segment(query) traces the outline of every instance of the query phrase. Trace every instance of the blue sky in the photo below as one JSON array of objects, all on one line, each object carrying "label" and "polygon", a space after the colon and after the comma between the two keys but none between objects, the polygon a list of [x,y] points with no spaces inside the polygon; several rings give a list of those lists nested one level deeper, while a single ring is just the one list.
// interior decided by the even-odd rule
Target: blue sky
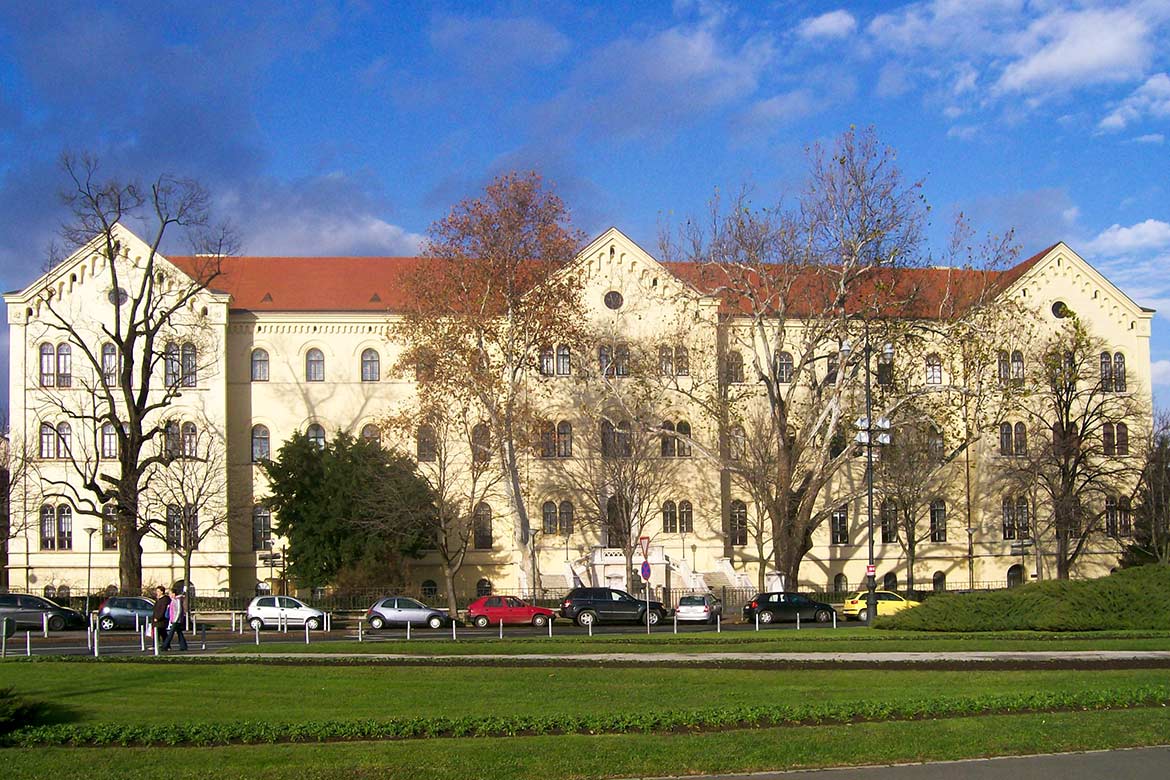
[{"label": "blue sky", "polygon": [[[732,191],[749,182],[759,203],[774,203],[799,184],[804,148],[853,126],[873,125],[911,178],[923,178],[934,217],[931,236],[941,244],[957,211],[965,212],[981,232],[1014,229],[1024,255],[1064,239],[1142,304],[1159,309],[1151,351],[1159,400],[1170,398],[1170,146],[1170,0],[1124,3],[939,0],[911,3],[719,2],[276,3],[216,4],[16,2],[0,6],[0,288],[19,289],[36,277],[63,216],[56,194],[64,183],[56,162],[63,149],[92,151],[111,175],[150,178],[163,171],[196,177],[211,189],[219,212],[238,224],[247,254],[401,254],[413,252],[431,222],[495,175],[509,169],[537,169],[556,182],[581,228],[592,235],[614,224],[651,249],[660,220],[699,214],[715,187]],[[7,332],[0,380],[7,389]]]}]

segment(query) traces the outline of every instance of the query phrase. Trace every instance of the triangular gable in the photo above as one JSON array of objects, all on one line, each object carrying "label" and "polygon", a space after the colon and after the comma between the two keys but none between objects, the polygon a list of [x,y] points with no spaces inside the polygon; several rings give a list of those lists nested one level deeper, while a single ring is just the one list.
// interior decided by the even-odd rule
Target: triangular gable
[{"label": "triangular gable", "polygon": [[[668,266],[656,259],[628,236],[615,227],[610,227],[591,241],[578,255],[576,260],[565,269],[568,273],[580,273],[601,272],[608,262],[627,264],[635,274],[649,278],[665,280],[662,292],[670,294],[678,291],[696,299],[706,299],[711,297],[701,292],[689,282],[671,271]],[[678,290],[674,292],[665,288],[666,283],[676,285]]]},{"label": "triangular gable", "polygon": [[1004,286],[1003,295],[1015,295],[1040,282],[1044,276],[1054,271],[1054,267],[1060,267],[1064,263],[1070,263],[1074,269],[1086,275],[1097,288],[1120,304],[1131,316],[1142,319],[1152,319],[1155,311],[1140,305],[1064,242],[1060,241],[1016,267],[1027,266],[1017,276]]}]

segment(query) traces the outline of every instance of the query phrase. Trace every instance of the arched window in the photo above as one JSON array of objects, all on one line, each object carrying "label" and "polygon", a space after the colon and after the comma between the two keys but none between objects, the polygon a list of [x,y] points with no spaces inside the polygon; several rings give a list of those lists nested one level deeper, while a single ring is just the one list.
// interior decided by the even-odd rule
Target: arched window
[{"label": "arched window", "polygon": [[601,450],[603,458],[612,458],[617,456],[616,445],[616,433],[613,423],[604,418],[600,423],[600,428]]},{"label": "arched window", "polygon": [[830,544],[848,544],[848,511],[847,506],[843,505],[831,511],[830,518]]},{"label": "arched window", "polygon": [[687,421],[679,421],[676,427],[677,435],[676,453],[677,457],[689,457],[692,455],[691,434],[691,427]]},{"label": "arched window", "polygon": [[492,595],[493,590],[493,586],[490,580],[485,578],[478,580],[476,586],[476,597],[478,598]]},{"label": "arched window", "polygon": [[164,382],[166,387],[171,388],[179,386],[181,376],[180,347],[173,342],[166,345],[164,351]]},{"label": "arched window", "polygon": [[935,593],[946,592],[946,574],[941,571],[937,571],[933,574],[932,581],[932,586]]},{"label": "arched window", "polygon": [[778,354],[776,362],[776,380],[780,383],[792,383],[794,372],[794,362],[791,353],[783,351]]},{"label": "arched window", "polygon": [[1017,422],[1014,427],[1014,454],[1018,456],[1025,456],[1027,453],[1027,433],[1025,424],[1022,422]]},{"label": "arched window", "polygon": [[614,372],[616,376],[621,377],[628,376],[630,372],[630,353],[629,346],[624,343],[618,343],[615,348],[614,353]]},{"label": "arched window", "polygon": [[102,545],[101,549],[104,551],[118,550],[117,508],[113,503],[103,506],[102,529]]},{"label": "arched window", "polygon": [[630,458],[632,454],[631,422],[627,420],[621,420],[616,427],[615,445],[617,456],[623,458]]},{"label": "arched window", "polygon": [[888,591],[893,592],[897,591],[898,584],[897,575],[891,572],[884,575],[882,589]]},{"label": "arched window", "polygon": [[997,369],[998,379],[1001,386],[1006,386],[1010,383],[1011,375],[1009,353],[1005,350],[999,350],[997,358]]},{"label": "arched window", "polygon": [[435,430],[430,424],[424,424],[419,426],[416,435],[416,455],[418,462],[435,462],[437,454],[437,442]]},{"label": "arched window", "polygon": [[164,427],[163,438],[163,449],[165,457],[172,459],[180,456],[182,452],[182,447],[180,426],[177,421],[167,421]]},{"label": "arched window", "polygon": [[558,458],[568,458],[572,457],[573,441],[572,425],[567,421],[562,421],[557,425],[556,434],[556,453]]},{"label": "arched window", "polygon": [[269,381],[269,355],[267,351],[261,348],[257,348],[252,351],[251,356],[251,381],[256,382],[264,382]]},{"label": "arched window", "polygon": [[253,522],[252,529],[252,548],[255,552],[269,549],[272,537],[271,532],[271,511],[265,506],[258,504],[253,506],[252,518]]},{"label": "arched window", "polygon": [[185,422],[181,428],[181,453],[183,457],[192,458],[198,457],[197,429],[194,423],[190,422]]},{"label": "arched window", "polygon": [[324,450],[326,445],[326,434],[324,428],[320,424],[314,423],[308,426],[306,430],[306,436],[309,442],[315,446],[319,450]]},{"label": "arched window", "polygon": [[683,346],[675,347],[675,358],[674,362],[675,372],[677,376],[685,376],[689,375],[689,354],[687,349]]},{"label": "arched window", "polygon": [[693,523],[693,508],[691,502],[684,500],[679,502],[678,507],[678,524],[679,532],[685,534],[694,532]]},{"label": "arched window", "polygon": [[43,343],[40,347],[40,385],[43,387],[52,387],[55,385],[56,373],[56,364],[55,349],[53,345],[48,343]]},{"label": "arched window", "polygon": [[999,449],[999,454],[1005,456],[1009,456],[1013,454],[1013,431],[1012,424],[1008,422],[1003,422],[1000,426]]},{"label": "arched window", "polygon": [[361,438],[365,441],[376,445],[380,445],[381,437],[381,432],[378,426],[372,423],[364,425],[361,431]]},{"label": "arched window", "polygon": [[1116,454],[1115,431],[1115,427],[1113,423],[1104,423],[1102,427],[1102,445],[1103,454],[1107,456],[1112,456]]},{"label": "arched window", "polygon": [[1112,392],[1114,388],[1112,354],[1106,351],[1100,354],[1100,385],[1103,392]]},{"label": "arched window", "polygon": [[730,428],[728,435],[729,457],[732,461],[739,461],[743,459],[746,449],[746,434],[741,426],[737,425]]},{"label": "arched window", "polygon": [[437,584],[434,580],[429,579],[422,581],[420,588],[420,594],[423,599],[430,599],[436,597],[438,594],[438,588]]},{"label": "arched window", "polygon": [[104,343],[101,349],[101,362],[102,380],[107,387],[117,387],[119,384],[120,366],[116,347],[111,343]]},{"label": "arched window", "polygon": [[542,507],[542,530],[545,535],[556,535],[558,528],[557,508],[555,503],[551,501],[546,501]]},{"label": "arched window", "polygon": [[561,535],[569,536],[573,533],[574,517],[574,509],[573,504],[569,501],[562,501],[559,506],[559,531]]},{"label": "arched window", "polygon": [[40,427],[40,438],[39,457],[42,459],[52,459],[56,457],[57,449],[56,445],[57,439],[56,429],[50,423],[43,423]]},{"label": "arched window", "polygon": [[252,462],[257,463],[270,458],[270,440],[269,431],[267,427],[263,425],[254,425],[251,432],[251,456]]},{"label": "arched window", "polygon": [[1017,534],[1020,539],[1024,539],[1030,537],[1029,509],[1029,505],[1026,497],[1021,496],[1016,499],[1016,510],[1015,515]]},{"label": "arched window", "polygon": [[1017,385],[1022,385],[1025,377],[1024,368],[1024,359],[1022,351],[1018,350],[1014,350],[1011,354],[1011,374],[1012,382]]},{"label": "arched window", "polygon": [[555,372],[555,358],[553,349],[550,347],[541,350],[539,357],[539,370],[541,375],[546,376],[553,376]]},{"label": "arched window", "polygon": [[1127,424],[1118,422],[1115,427],[1116,431],[1116,454],[1120,456],[1129,456],[1128,431]]},{"label": "arched window", "polygon": [[676,533],[678,529],[676,504],[669,500],[663,503],[662,514],[663,524],[662,529],[664,533]]},{"label": "arched window", "polygon": [[880,509],[881,535],[881,541],[884,545],[898,542],[898,510],[896,501],[891,498],[887,498],[882,503]]},{"label": "arched window", "polygon": [[946,506],[944,501],[937,499],[930,503],[930,542],[942,543],[947,541],[947,527]]},{"label": "arched window", "polygon": [[1015,540],[1017,537],[1017,532],[1015,508],[1015,500],[1010,496],[1005,496],[1002,500],[1002,540]]},{"label": "arched window", "polygon": [[599,360],[599,369],[602,376],[613,376],[613,350],[611,346],[607,345],[601,345],[598,352]]},{"label": "arched window", "polygon": [[107,422],[102,425],[101,430],[101,457],[111,459],[118,457],[118,443],[115,426],[111,423]]},{"label": "arched window", "polygon": [[474,426],[471,432],[471,442],[473,463],[482,464],[490,461],[492,453],[491,444],[491,435],[488,426],[484,423],[479,423]]},{"label": "arched window", "polygon": [[378,352],[372,348],[366,348],[361,354],[361,382],[376,382],[380,381],[380,357]]},{"label": "arched window", "polygon": [[936,353],[931,353],[926,356],[926,384],[942,384],[942,364],[941,357]]},{"label": "arched window", "polygon": [[540,445],[539,450],[540,457],[545,458],[553,458],[556,454],[556,427],[551,421],[542,421],[538,424]]},{"label": "arched window", "polygon": [[567,345],[563,344],[558,346],[557,351],[557,362],[556,371],[558,376],[567,376],[571,374],[571,348]]},{"label": "arched window", "polygon": [[72,510],[70,506],[63,504],[57,506],[57,550],[72,550]]},{"label": "arched window", "polygon": [[57,425],[56,431],[57,437],[56,457],[62,459],[67,459],[71,458],[72,452],[72,435],[70,422],[62,422]]},{"label": "arched window", "polygon": [[1022,565],[1018,564],[1013,564],[1008,570],[1006,575],[1007,585],[1008,588],[1013,588],[1022,584],[1024,575]]},{"label": "arched window", "polygon": [[674,457],[676,454],[676,448],[675,427],[672,421],[664,421],[661,425],[661,443],[660,448],[662,457]]},{"label": "arched window", "polygon": [[744,383],[744,366],[742,354],[737,351],[731,351],[727,353],[725,360],[725,382],[729,384],[740,383]]},{"label": "arched window", "polygon": [[670,377],[675,375],[674,356],[674,351],[672,347],[665,345],[659,347],[659,371],[661,376]]},{"label": "arched window", "polygon": [[56,549],[56,515],[54,507],[46,504],[41,507],[40,520],[40,550],[52,550]]},{"label": "arched window", "polygon": [[730,505],[729,522],[730,541],[732,545],[747,545],[748,530],[747,509],[746,504],[740,500],[733,500]]},{"label": "arched window", "polygon": [[305,365],[305,381],[310,382],[323,382],[325,378],[325,361],[323,353],[320,349],[314,348],[306,352]]},{"label": "arched window", "polygon": [[193,387],[197,386],[197,351],[194,343],[186,342],[181,346],[181,382],[183,387]]},{"label": "arched window", "polygon": [[1127,388],[1125,356],[1120,352],[1116,352],[1114,356],[1113,376],[1114,382],[1114,388],[1116,392],[1126,392]]},{"label": "arched window", "polygon": [[492,549],[493,545],[491,508],[488,504],[481,502],[476,508],[473,514],[474,549]]},{"label": "arched window", "polygon": [[71,387],[71,347],[67,344],[61,344],[57,346],[56,354],[57,360],[57,376],[56,378],[57,386],[61,388],[67,388]]},{"label": "arched window", "polygon": [[842,594],[849,591],[849,581],[845,574],[839,573],[834,577],[833,584],[833,589],[836,594]]},{"label": "arched window", "polygon": [[1104,503],[1105,511],[1105,525],[1106,533],[1111,536],[1117,536],[1117,529],[1118,525],[1117,520],[1117,497],[1111,495],[1105,497]]}]

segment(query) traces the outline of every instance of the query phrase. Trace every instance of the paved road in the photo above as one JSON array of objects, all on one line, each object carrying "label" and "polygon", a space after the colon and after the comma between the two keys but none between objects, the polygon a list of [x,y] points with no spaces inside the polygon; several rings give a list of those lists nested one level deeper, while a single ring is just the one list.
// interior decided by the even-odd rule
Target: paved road
[{"label": "paved road", "polygon": [[908,765],[727,775],[690,776],[689,780],[819,780],[935,780],[941,776],[949,780],[1099,780],[1103,778],[1117,778],[1125,780],[1165,780],[1170,774],[1170,746],[1092,752],[996,758]]}]

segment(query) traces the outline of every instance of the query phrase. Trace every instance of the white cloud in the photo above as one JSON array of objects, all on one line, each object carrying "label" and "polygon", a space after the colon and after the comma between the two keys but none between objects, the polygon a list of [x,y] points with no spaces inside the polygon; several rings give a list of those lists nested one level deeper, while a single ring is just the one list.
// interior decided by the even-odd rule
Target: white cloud
[{"label": "white cloud", "polygon": [[848,11],[839,9],[818,16],[805,19],[798,25],[797,33],[802,39],[829,38],[844,38],[852,34],[857,28],[856,18]]},{"label": "white cloud", "polygon": [[370,215],[304,214],[289,214],[285,219],[275,218],[250,228],[245,237],[248,253],[259,255],[331,256],[340,255],[371,255],[410,256],[418,253],[423,237]]},{"label": "white cloud", "polygon": [[454,16],[446,16],[436,19],[430,31],[430,43],[450,60],[457,63],[468,73],[502,75],[509,74],[523,67],[548,66],[559,61],[570,49],[570,39],[547,23],[534,18],[470,18]]},{"label": "white cloud", "polygon": [[1102,232],[1086,245],[1086,250],[1091,253],[1109,257],[1114,257],[1128,253],[1147,250],[1154,250],[1170,247],[1170,223],[1151,218],[1128,227],[1114,224]]},{"label": "white cloud", "polygon": [[1064,91],[1087,85],[1120,81],[1139,76],[1150,61],[1153,51],[1150,26],[1142,19],[1126,10],[1089,10],[1081,12],[1057,13],[1036,20],[1016,40],[1016,50],[1030,53],[1005,68],[997,84],[998,92],[1030,93],[1053,90]]},{"label": "white cloud", "polygon": [[1170,386],[1170,360],[1155,360],[1151,362],[1151,383],[1155,385]]},{"label": "white cloud", "polygon": [[1147,134],[1131,139],[1137,143],[1144,143],[1158,145],[1164,143],[1164,135],[1159,133],[1155,133],[1153,134]]},{"label": "white cloud", "polygon": [[1131,123],[1139,120],[1147,116],[1155,118],[1170,118],[1170,77],[1165,73],[1158,73],[1151,77],[1128,97],[1124,100],[1109,114],[1101,120],[1098,126],[1103,130],[1121,130]]},{"label": "white cloud", "polygon": [[971,125],[956,125],[949,128],[947,132],[947,137],[952,138],[956,138],[962,140],[969,140],[973,138],[978,134],[979,127]]}]

